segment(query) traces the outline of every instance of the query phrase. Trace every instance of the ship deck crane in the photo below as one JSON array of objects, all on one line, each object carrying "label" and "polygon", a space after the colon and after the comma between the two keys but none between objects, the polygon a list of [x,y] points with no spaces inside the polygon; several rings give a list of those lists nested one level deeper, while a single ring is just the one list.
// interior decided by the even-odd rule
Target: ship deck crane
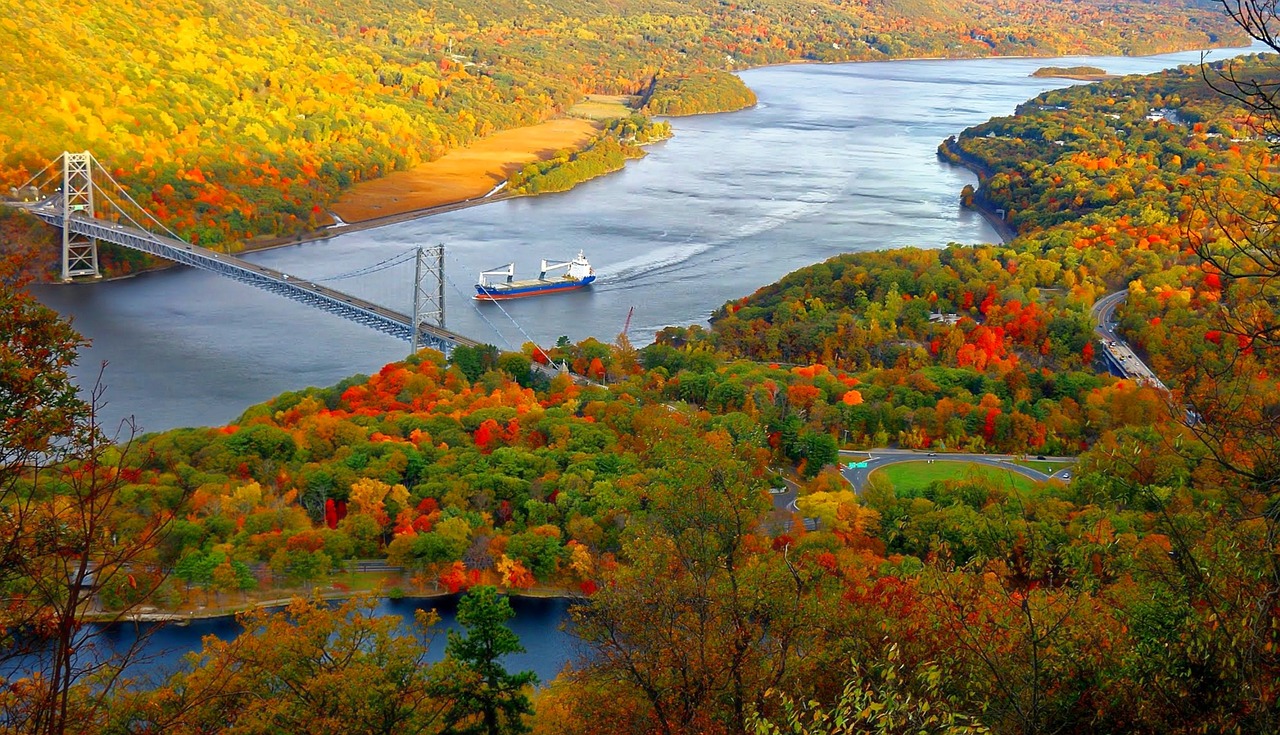
[{"label": "ship deck crane", "polygon": [[635,307],[631,306],[626,317],[622,331],[620,336],[626,337],[629,331],[629,327],[631,322]]},{"label": "ship deck crane", "polygon": [[545,280],[548,271],[551,270],[566,269],[573,265],[573,261],[569,261],[558,263],[552,263],[545,259],[542,259],[540,269],[539,280]]},{"label": "ship deck crane", "polygon": [[514,261],[503,267],[497,268],[492,270],[482,271],[479,276],[479,285],[490,285],[490,281],[486,281],[486,277],[493,276],[506,276],[506,282],[511,283],[514,278]]}]

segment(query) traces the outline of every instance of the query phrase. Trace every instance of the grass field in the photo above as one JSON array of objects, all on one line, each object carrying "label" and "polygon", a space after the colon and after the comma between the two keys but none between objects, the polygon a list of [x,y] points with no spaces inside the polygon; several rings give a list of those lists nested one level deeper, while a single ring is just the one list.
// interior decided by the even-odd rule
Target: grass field
[{"label": "grass field", "polygon": [[1008,470],[968,462],[952,461],[936,461],[930,464],[926,460],[893,464],[876,470],[871,474],[889,479],[898,493],[909,493],[925,489],[934,482],[945,480],[961,480],[975,475],[989,477],[1006,486],[1011,482],[1014,488],[1021,491],[1034,489],[1038,484],[1028,478]]},{"label": "grass field", "polygon": [[401,574],[393,572],[347,572],[334,574],[330,579],[330,583],[339,583],[345,586],[352,592],[368,592],[377,589],[387,590],[392,587],[404,585],[404,581]]},{"label": "grass field", "polygon": [[603,120],[629,116],[635,109],[631,106],[636,103],[636,97],[621,95],[587,95],[585,99],[568,110],[569,116],[580,117],[595,120]]},{"label": "grass field", "polygon": [[345,221],[352,223],[459,202],[483,196],[527,163],[551,158],[557,150],[582,148],[596,133],[599,127],[592,119],[562,118],[528,127],[494,133],[465,148],[455,150],[436,160],[374,180],[359,183],[345,193],[330,209]]}]

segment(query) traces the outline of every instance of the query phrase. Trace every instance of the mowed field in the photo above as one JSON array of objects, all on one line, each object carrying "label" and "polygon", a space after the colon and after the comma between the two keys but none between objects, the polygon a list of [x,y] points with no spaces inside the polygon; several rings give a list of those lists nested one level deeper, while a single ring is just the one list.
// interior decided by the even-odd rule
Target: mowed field
[{"label": "mowed field", "polygon": [[494,133],[465,148],[452,151],[437,160],[375,180],[359,183],[343,195],[330,209],[345,221],[352,223],[460,202],[482,196],[529,162],[549,159],[557,150],[581,148],[597,133],[598,123],[588,119],[560,118],[533,126]]},{"label": "mowed field", "polygon": [[587,95],[584,100],[575,105],[568,111],[568,115],[597,120],[625,117],[633,112],[639,100],[635,96],[621,95]]},{"label": "mowed field", "polygon": [[960,480],[974,476],[989,478],[1007,487],[1011,482],[1013,488],[1020,491],[1031,490],[1038,484],[1024,476],[1008,470],[975,463],[943,460],[931,463],[920,461],[893,464],[875,470],[872,475],[889,479],[897,493],[917,492],[925,489],[934,482],[945,480]]}]

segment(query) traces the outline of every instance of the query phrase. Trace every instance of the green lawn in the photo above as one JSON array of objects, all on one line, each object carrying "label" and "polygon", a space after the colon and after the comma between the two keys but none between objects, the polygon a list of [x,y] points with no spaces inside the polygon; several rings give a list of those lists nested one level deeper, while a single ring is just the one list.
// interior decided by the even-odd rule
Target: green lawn
[{"label": "green lawn", "polygon": [[1070,469],[1075,463],[1034,460],[1014,460],[1013,463],[1047,474],[1052,474],[1064,469]]},{"label": "green lawn", "polygon": [[1021,491],[1034,489],[1038,484],[1028,478],[1008,470],[968,462],[939,460],[932,463],[917,461],[893,464],[873,471],[872,475],[877,475],[889,480],[898,493],[909,493],[925,489],[934,482],[944,480],[959,480],[976,475],[990,477],[1005,485],[1012,482],[1014,488]]},{"label": "green lawn", "polygon": [[341,572],[333,575],[326,581],[330,584],[335,582],[345,586],[352,592],[368,592],[380,588],[385,592],[395,586],[402,586],[404,581],[399,573],[373,572]]}]

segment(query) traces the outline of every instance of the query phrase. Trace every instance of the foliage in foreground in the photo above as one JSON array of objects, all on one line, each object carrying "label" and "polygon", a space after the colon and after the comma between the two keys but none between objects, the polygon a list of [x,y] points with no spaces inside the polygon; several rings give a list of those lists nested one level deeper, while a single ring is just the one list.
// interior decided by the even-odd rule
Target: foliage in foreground
[{"label": "foliage in foreground", "polygon": [[378,615],[373,598],[356,598],[336,606],[297,598],[282,612],[256,611],[239,616],[245,631],[228,642],[207,636],[202,652],[189,655],[190,668],[154,689],[136,694],[124,692],[114,706],[108,732],[193,734],[213,732],[232,733],[481,733],[488,735],[525,732],[522,717],[530,711],[524,689],[535,680],[531,673],[508,674],[499,660],[502,655],[521,650],[504,623],[513,614],[508,601],[483,586],[461,598],[458,619],[466,634],[451,633],[443,661],[434,664],[427,658],[435,614],[420,611],[407,629],[397,616]]}]

